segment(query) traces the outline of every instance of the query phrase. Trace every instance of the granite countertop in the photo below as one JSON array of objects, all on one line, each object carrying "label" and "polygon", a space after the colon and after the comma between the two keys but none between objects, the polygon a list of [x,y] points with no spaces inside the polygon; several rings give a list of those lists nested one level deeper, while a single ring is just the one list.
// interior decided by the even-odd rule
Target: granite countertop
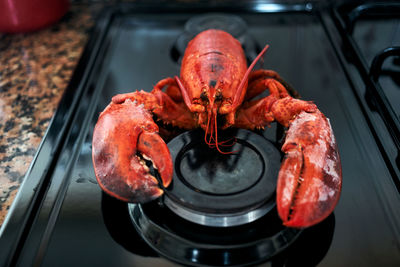
[{"label": "granite countertop", "polygon": [[3,223],[9,209],[15,197],[55,111],[88,39],[89,32],[94,22],[94,15],[100,8],[95,5],[85,5],[73,4],[65,16],[57,23],[48,28],[33,33],[8,35],[0,33],[0,228]]}]

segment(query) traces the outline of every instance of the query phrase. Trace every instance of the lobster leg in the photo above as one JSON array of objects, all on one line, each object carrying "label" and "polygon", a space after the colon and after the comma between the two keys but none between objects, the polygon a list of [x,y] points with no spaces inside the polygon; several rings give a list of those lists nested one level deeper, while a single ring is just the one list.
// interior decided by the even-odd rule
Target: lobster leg
[{"label": "lobster leg", "polygon": [[265,98],[247,103],[238,113],[238,117],[235,125],[252,129],[263,127],[275,120],[288,128],[282,150],[285,154],[278,177],[277,192],[277,208],[284,225],[298,228],[311,226],[323,220],[332,212],[338,201],[340,195],[342,179],[341,170],[341,165],[336,143],[329,120],[320,112],[314,104],[287,96],[282,91],[284,87],[277,80],[269,79],[264,82],[271,94]]},{"label": "lobster leg", "polygon": [[[183,125],[187,127],[194,124],[191,114],[183,110],[182,106],[176,103],[156,86],[152,93],[140,91],[114,96],[111,102],[100,115],[93,134],[92,155],[93,163],[97,180],[101,188],[110,195],[127,202],[144,203],[154,199],[163,194],[163,187],[167,187],[171,182],[173,171],[173,166],[168,147],[158,133],[159,129],[157,125],[153,120],[153,114],[160,114],[161,119],[178,126]],[[149,171],[146,160],[150,160],[161,176],[161,184]]]},{"label": "lobster leg", "polygon": [[[289,121],[293,115],[303,110],[311,112],[316,109],[315,105],[308,102],[303,101],[291,98],[283,85],[274,78],[269,78],[264,80],[262,79],[256,80],[251,83],[248,91],[253,92],[249,94],[255,97],[255,91],[259,94],[264,90],[268,89],[270,94],[269,96],[260,99],[247,102],[238,110],[235,123],[235,127],[241,128],[252,129],[250,130],[263,128],[273,122],[276,118],[272,111],[272,106],[277,104],[280,106],[287,104],[286,108],[274,109],[275,111],[279,111],[281,114],[277,114],[280,119],[280,123],[287,127]],[[281,102],[276,103],[279,99]]]},{"label": "lobster leg", "polygon": [[[197,125],[192,114],[188,109],[182,100],[182,98],[179,94],[178,88],[175,79],[170,78],[166,78],[157,83],[151,93],[140,91],[117,95],[112,98],[112,103],[122,103],[128,99],[132,100],[144,105],[145,109],[150,111],[157,116],[157,118],[167,124],[171,124],[183,129],[194,129]],[[167,92],[165,93],[162,91],[163,87],[167,87]]]},{"label": "lobster leg", "polygon": [[[262,69],[260,70],[256,70],[250,73],[249,78],[249,82],[248,80],[249,85],[246,93],[245,100],[248,101],[259,95],[268,89],[270,90],[270,94],[272,94],[276,96],[266,84],[266,81],[269,79],[282,80],[277,72],[270,70],[266,70]],[[287,94],[286,90],[285,91]]]},{"label": "lobster leg", "polygon": [[[293,89],[291,85],[281,78],[279,74],[272,70],[268,70],[260,69],[252,72],[249,77],[249,86],[246,95],[246,100],[249,100],[258,95],[268,88],[271,92],[271,87],[265,84],[270,80],[275,80],[281,85],[287,96],[289,92],[292,97],[299,98],[299,95],[297,91]],[[280,97],[284,97],[283,95]]]},{"label": "lobster leg", "polygon": [[162,80],[154,87],[153,92],[162,90],[166,85],[165,93],[176,103],[180,103],[183,102],[183,99],[179,88],[177,84],[175,79],[171,78],[167,78],[163,80]]}]

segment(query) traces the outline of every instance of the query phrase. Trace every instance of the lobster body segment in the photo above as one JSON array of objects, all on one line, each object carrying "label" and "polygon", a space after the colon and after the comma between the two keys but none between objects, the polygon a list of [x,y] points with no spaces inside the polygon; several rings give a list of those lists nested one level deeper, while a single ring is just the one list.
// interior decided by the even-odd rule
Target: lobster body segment
[{"label": "lobster body segment", "polygon": [[[159,126],[153,120],[153,116],[163,123],[184,129],[193,129],[199,127],[205,130],[205,142],[220,151],[217,133],[219,128],[238,127],[252,130],[262,128],[275,121],[288,128],[285,141],[282,148],[285,155],[278,177],[277,196],[277,204],[278,212],[284,224],[290,227],[308,227],[325,219],[333,210],[339,199],[342,181],[340,160],[335,139],[329,121],[313,103],[293,98],[288,92],[289,87],[274,70],[252,70],[254,66],[267,50],[267,45],[248,68],[245,55],[239,41],[224,31],[211,29],[199,34],[189,43],[182,60],[180,77],[166,78],[158,82],[150,93],[139,91],[114,96],[111,102],[100,115],[93,134],[93,162],[96,176],[101,188],[107,193],[124,201],[144,203],[160,196],[172,180],[173,165],[168,148],[159,133]],[[151,175],[148,166],[150,160],[161,176],[161,182]],[[270,91],[268,96],[253,100],[266,90]]]},{"label": "lobster body segment", "polygon": [[230,100],[234,97],[247,69],[247,62],[243,50],[239,41],[233,38],[228,33],[215,30],[210,30],[197,35],[189,44],[185,52],[182,62],[180,77],[183,85],[187,90],[192,103],[201,103],[204,98],[208,100],[224,100],[224,104],[228,105]]}]

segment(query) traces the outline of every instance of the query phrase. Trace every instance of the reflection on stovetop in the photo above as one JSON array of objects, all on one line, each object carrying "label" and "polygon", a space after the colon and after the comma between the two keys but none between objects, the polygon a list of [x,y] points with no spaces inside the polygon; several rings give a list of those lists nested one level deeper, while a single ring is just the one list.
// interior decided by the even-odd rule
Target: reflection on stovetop
[{"label": "reflection on stovetop", "polygon": [[103,193],[101,205],[104,222],[109,232],[114,240],[119,244],[129,251],[136,254],[143,256],[158,257],[158,254],[148,246],[145,242],[139,235],[133,225],[129,215],[127,203],[122,202]]},{"label": "reflection on stovetop", "polygon": [[[223,247],[225,244],[229,248],[233,243],[238,246],[242,243],[253,242],[266,236],[272,236],[278,231],[282,231],[283,227],[277,215],[276,208],[262,218],[248,225],[225,228],[201,226],[185,220],[177,216],[158,201],[155,201],[150,203],[143,205],[143,209],[152,222],[168,230],[171,234],[176,235],[183,239],[188,240],[193,244],[207,244],[211,249],[212,245]],[[335,224],[335,218],[333,213],[323,222],[315,226],[300,231],[294,242],[270,259],[271,266],[315,266],[322,260],[329,249],[333,236]],[[155,251],[148,243],[143,240],[142,234],[137,231],[129,214],[128,204],[102,193],[102,211],[104,222],[111,236],[118,244],[134,254],[149,257],[160,257],[160,254]],[[207,251],[204,258],[197,256],[196,261],[190,262],[191,259],[195,259],[191,253],[189,259],[175,259],[175,261],[184,262],[188,264],[198,265],[202,264],[201,260],[207,260]],[[237,252],[226,249],[225,254],[226,259],[234,260]],[[173,249],[179,249],[173,246],[178,244],[169,244]],[[235,265],[235,262],[225,262],[230,265]],[[246,253],[242,253],[240,257],[247,257]],[[159,236],[159,242],[162,242],[163,236]],[[261,251],[253,251],[254,255]],[[226,254],[227,251],[233,255]],[[195,247],[186,250],[195,249]],[[256,263],[260,263],[259,259]]]}]

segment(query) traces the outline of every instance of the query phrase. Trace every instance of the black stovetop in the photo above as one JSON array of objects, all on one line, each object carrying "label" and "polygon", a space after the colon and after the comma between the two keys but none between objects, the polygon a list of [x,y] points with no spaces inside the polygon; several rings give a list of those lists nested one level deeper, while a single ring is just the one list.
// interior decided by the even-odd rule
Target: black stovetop
[{"label": "black stovetop", "polygon": [[[260,231],[267,236],[273,227],[281,229],[274,220],[275,209],[252,224],[225,229],[193,225],[171,213],[157,201],[148,205],[133,207],[104,195],[96,182],[91,157],[91,143],[93,128],[99,114],[109,102],[113,95],[138,89],[151,90],[153,85],[162,78],[179,74],[179,56],[177,52],[177,43],[189,19],[201,14],[216,12],[239,16],[248,26],[247,31],[256,50],[268,43],[270,47],[264,58],[263,68],[275,70],[298,91],[303,99],[313,101],[330,120],[337,140],[343,168],[343,187],[340,200],[332,215],[320,224],[301,231],[285,232],[284,238],[292,238],[287,246],[282,246],[269,260],[255,263],[264,266],[400,266],[400,210],[398,144],[398,102],[394,100],[400,88],[390,90],[385,100],[386,82],[373,80],[365,68],[373,62],[372,47],[380,51],[390,45],[399,46],[399,15],[392,11],[388,20],[381,11],[377,16],[361,16],[351,28],[347,28],[349,14],[355,6],[319,9],[318,2],[282,5],[239,2],[235,5],[198,5],[196,9],[180,4],[157,7],[135,4],[121,4],[105,10],[99,18],[84,53],[22,187],[0,236],[0,265],[37,266],[180,266],[167,255],[161,255],[149,246],[136,231],[135,219],[158,223],[185,241],[186,246],[169,244],[183,250],[184,264],[200,265],[204,263],[223,265],[243,264],[250,253],[262,254],[262,246],[244,250],[240,261],[229,246],[240,242],[253,242]],[[196,250],[196,244],[208,244],[209,249],[229,247],[218,255],[223,257],[217,262],[208,262],[207,245],[200,256]],[[396,86],[395,72],[398,66],[395,58],[389,72],[390,86]],[[259,134],[274,141],[277,130],[275,126]],[[150,210],[146,219],[137,215],[138,209]],[[170,239],[160,234],[157,242]],[[216,239],[207,241],[212,235]]]}]

